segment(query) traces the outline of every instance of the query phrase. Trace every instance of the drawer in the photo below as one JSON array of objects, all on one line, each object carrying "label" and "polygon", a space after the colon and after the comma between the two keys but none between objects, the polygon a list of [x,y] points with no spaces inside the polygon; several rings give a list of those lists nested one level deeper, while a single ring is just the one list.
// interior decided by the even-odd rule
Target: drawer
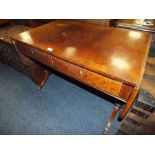
[{"label": "drawer", "polygon": [[52,60],[54,69],[55,69],[63,73],[76,79],[82,80],[80,79],[82,79],[81,68],[77,66],[67,62],[54,57],[52,57]]},{"label": "drawer", "polygon": [[76,79],[77,79],[82,82],[86,84],[103,92],[111,94],[118,97],[122,86],[122,85],[123,84],[118,82],[105,77],[90,71],[64,61],[54,57],[52,58],[53,66],[54,68],[59,71]]},{"label": "drawer", "polygon": [[20,43],[16,43],[17,49],[18,47],[19,52],[28,57],[39,62],[49,66],[51,65],[51,56],[43,52],[36,49],[34,49],[30,47]]},{"label": "drawer", "polygon": [[118,97],[121,90],[122,84],[122,83],[112,80],[103,76],[90,71],[85,69],[82,69],[83,79],[82,77],[83,82],[101,91],[106,92],[113,95]]}]

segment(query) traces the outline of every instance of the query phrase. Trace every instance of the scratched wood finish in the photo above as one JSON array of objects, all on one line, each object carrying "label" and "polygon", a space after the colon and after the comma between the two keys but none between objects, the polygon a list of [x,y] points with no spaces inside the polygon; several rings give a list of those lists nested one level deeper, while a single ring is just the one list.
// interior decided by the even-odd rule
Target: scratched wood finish
[{"label": "scratched wood finish", "polygon": [[[149,49],[151,42],[151,37],[150,33],[131,30],[102,26],[95,26],[97,25],[70,21],[63,21],[60,20],[53,22],[20,34],[13,37],[12,38],[14,41],[25,45],[30,48],[38,50],[35,54],[31,52],[23,53],[33,59],[39,61],[60,71],[74,78],[82,79],[81,81],[91,86],[109,94],[110,94],[119,99],[122,100],[122,98],[127,102],[121,114],[120,113],[120,118],[124,117],[131,106],[139,90],[145,67],[147,57]],[[51,56],[51,64],[47,61],[45,57],[40,58],[42,53],[46,54]],[[82,69],[82,75],[80,74]],[[23,50],[21,53],[25,51]]]}]

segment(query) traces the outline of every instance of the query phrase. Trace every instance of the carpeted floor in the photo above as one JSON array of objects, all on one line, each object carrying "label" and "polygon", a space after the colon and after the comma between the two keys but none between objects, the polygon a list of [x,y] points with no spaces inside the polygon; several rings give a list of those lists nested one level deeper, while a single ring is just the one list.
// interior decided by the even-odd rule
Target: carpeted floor
[{"label": "carpeted floor", "polygon": [[[112,103],[102,98],[91,91],[88,91],[89,88],[85,88],[79,84],[76,84],[68,79],[63,77],[56,74],[52,74],[45,85],[41,90],[38,90],[35,84],[28,78],[14,69],[6,65],[0,64],[0,135],[7,134],[94,134],[102,134],[104,126],[105,126],[114,106]],[[120,123],[116,120],[112,126],[110,134],[115,134],[119,124]]]}]

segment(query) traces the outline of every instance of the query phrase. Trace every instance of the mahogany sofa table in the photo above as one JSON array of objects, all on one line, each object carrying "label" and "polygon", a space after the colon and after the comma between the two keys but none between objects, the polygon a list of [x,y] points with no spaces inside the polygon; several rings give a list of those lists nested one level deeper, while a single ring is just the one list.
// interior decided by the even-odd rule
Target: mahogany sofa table
[{"label": "mahogany sofa table", "polygon": [[[84,23],[73,21],[58,20],[39,27],[35,28],[12,37],[12,41],[18,51],[27,59],[23,59],[23,63],[28,62],[25,60],[29,59],[36,61],[54,69],[66,75],[82,82],[124,103],[124,106],[119,116],[120,119],[124,118],[136,97],[138,93],[142,79],[148,54],[149,49],[151,41],[151,34],[147,32],[143,32],[125,29],[116,28],[112,27],[100,26],[92,24]],[[116,104],[113,112],[105,129],[105,133],[108,133],[110,126],[116,115],[119,109],[120,104]]]}]

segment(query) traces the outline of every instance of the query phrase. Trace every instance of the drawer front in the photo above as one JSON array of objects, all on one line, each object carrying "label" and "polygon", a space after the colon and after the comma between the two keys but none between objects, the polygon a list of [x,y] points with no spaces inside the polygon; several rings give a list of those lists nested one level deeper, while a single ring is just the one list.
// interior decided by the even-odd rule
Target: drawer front
[{"label": "drawer front", "polygon": [[28,57],[44,64],[49,66],[51,63],[51,56],[45,53],[43,53],[43,52],[36,49],[34,49],[25,45],[18,43],[16,43],[17,49],[18,47],[19,52]]},{"label": "drawer front", "polygon": [[108,93],[118,97],[122,86],[122,83],[120,83],[105,77],[90,71],[82,68],[70,63],[54,57],[51,58],[51,56],[38,50],[32,48],[22,44],[18,43],[17,46],[20,52],[24,55],[29,57],[30,58],[40,62],[46,65],[50,66],[59,71],[67,75],[80,81],[97,89],[106,93]]},{"label": "drawer front", "polygon": [[67,62],[56,58],[52,58],[53,66],[55,69],[63,73],[81,81],[82,82],[95,88],[106,93],[106,92],[113,95],[118,97],[122,86],[122,83],[117,82],[105,77],[95,73],[82,68],[75,65],[71,64]]},{"label": "drawer front", "polygon": [[58,59],[54,57],[52,59],[53,67],[57,70],[63,73],[72,77],[80,80],[82,79],[81,68],[77,66],[62,60]]},{"label": "drawer front", "polygon": [[32,57],[33,58],[39,62],[40,62],[46,65],[50,66],[51,64],[51,55],[49,55],[40,51],[35,49],[31,49]]},{"label": "drawer front", "polygon": [[100,91],[106,92],[113,95],[118,97],[122,86],[122,85],[123,84],[118,82],[105,77],[90,71],[83,69],[83,79],[84,83],[85,83],[92,86],[97,89],[102,90]]}]

